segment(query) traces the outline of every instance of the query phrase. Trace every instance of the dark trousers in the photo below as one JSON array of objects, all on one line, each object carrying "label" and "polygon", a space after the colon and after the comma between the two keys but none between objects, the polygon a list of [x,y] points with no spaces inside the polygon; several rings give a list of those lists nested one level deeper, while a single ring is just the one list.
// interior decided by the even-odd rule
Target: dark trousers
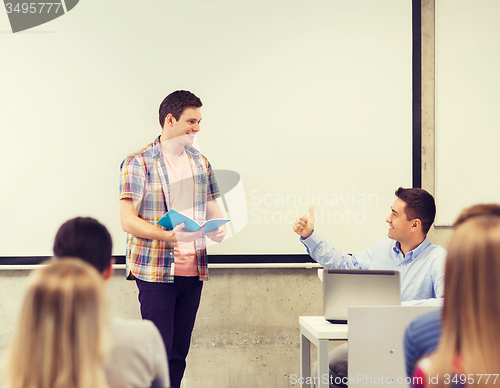
[{"label": "dark trousers", "polygon": [[135,279],[139,290],[139,300],[141,307],[141,314],[143,319],[151,320],[159,330],[163,339],[166,349],[172,388],[180,388],[180,386],[186,365],[186,359],[190,345],[192,331],[200,301],[203,282],[197,277],[188,277],[174,276],[174,283],[159,283],[147,282]]}]

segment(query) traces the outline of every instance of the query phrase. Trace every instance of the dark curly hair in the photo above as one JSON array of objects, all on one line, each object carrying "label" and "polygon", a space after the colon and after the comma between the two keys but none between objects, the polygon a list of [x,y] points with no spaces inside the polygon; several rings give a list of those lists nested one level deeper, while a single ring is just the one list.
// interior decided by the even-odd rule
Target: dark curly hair
[{"label": "dark curly hair", "polygon": [[183,90],[179,90],[171,93],[164,99],[160,105],[159,110],[159,122],[162,128],[164,127],[165,121],[166,116],[170,113],[178,121],[183,112],[186,107],[194,107],[199,108],[203,105],[199,97],[188,91]]},{"label": "dark curly hair", "polygon": [[427,234],[434,221],[436,213],[436,208],[433,196],[425,190],[418,188],[405,188],[399,187],[395,193],[397,197],[406,203],[405,212],[408,221],[415,219],[421,220],[423,233]]}]

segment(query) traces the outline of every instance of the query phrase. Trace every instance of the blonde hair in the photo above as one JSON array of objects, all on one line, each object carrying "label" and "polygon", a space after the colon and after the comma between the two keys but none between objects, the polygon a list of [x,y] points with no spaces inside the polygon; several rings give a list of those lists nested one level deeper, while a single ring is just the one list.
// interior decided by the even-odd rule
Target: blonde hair
[{"label": "blonde hair", "polygon": [[48,265],[34,272],[24,299],[18,325],[8,355],[7,366],[8,388],[108,388],[104,370],[106,310],[103,292],[102,278],[94,268],[78,259],[67,259],[52,262]]},{"label": "blonde hair", "polygon": [[[442,316],[442,335],[437,349],[431,356],[430,376],[438,377],[436,387],[447,387],[445,376],[463,375],[474,374],[473,381],[465,381],[468,386],[485,385],[486,375],[481,382],[476,374],[494,374],[500,372],[500,331],[498,327],[500,320],[500,216],[491,214],[471,217],[458,224],[450,241],[445,268],[445,295]],[[487,385],[493,384],[494,376],[491,377]]]}]

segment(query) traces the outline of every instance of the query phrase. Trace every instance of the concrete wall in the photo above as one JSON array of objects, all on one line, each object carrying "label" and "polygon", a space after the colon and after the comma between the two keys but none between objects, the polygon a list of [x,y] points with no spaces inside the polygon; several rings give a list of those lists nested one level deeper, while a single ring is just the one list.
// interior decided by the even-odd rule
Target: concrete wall
[{"label": "concrete wall", "polygon": [[[422,0],[422,187],[434,195],[435,189],[435,0]],[[429,232],[429,237],[432,242],[446,247],[451,235],[451,227],[435,227],[433,226]]]},{"label": "concrete wall", "polygon": [[[205,283],[201,305],[193,335],[192,346],[188,359],[184,388],[198,387],[213,388],[290,387],[290,374],[299,374],[299,333],[298,316],[303,315],[322,315],[322,296],[321,285],[315,269],[211,269],[211,280]],[[422,0],[422,55],[423,157],[422,161],[423,187],[433,193],[434,187],[434,0]],[[2,271],[0,275],[2,290],[0,298],[0,351],[4,350],[15,325],[20,301],[29,271]],[[111,315],[127,318],[140,318],[136,284],[124,280],[124,271],[116,271],[108,287]],[[446,246],[450,233],[450,228],[433,228],[429,234],[432,242]]]}]

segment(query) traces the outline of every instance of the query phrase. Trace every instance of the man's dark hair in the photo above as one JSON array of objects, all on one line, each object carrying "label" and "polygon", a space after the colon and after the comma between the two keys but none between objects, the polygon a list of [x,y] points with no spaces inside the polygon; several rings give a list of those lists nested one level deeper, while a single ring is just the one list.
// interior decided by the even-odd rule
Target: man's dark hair
[{"label": "man's dark hair", "polygon": [[425,190],[418,188],[406,188],[399,187],[395,193],[397,197],[406,203],[405,212],[408,221],[415,219],[420,219],[422,226],[422,230],[426,235],[435,219],[436,209],[435,202],[433,196]]},{"label": "man's dark hair", "polygon": [[192,93],[188,91],[183,90],[179,90],[171,93],[164,99],[160,105],[159,110],[159,122],[162,128],[164,127],[166,117],[170,112],[176,120],[179,120],[183,112],[186,107],[193,107],[200,108],[202,104],[201,100],[197,96]]},{"label": "man's dark hair", "polygon": [[54,254],[57,258],[68,257],[74,257],[82,259],[93,266],[102,274],[105,269],[109,267],[112,255],[112,238],[105,226],[100,223],[95,219],[88,217],[78,217],[67,221],[61,226],[56,234],[53,248]]}]

